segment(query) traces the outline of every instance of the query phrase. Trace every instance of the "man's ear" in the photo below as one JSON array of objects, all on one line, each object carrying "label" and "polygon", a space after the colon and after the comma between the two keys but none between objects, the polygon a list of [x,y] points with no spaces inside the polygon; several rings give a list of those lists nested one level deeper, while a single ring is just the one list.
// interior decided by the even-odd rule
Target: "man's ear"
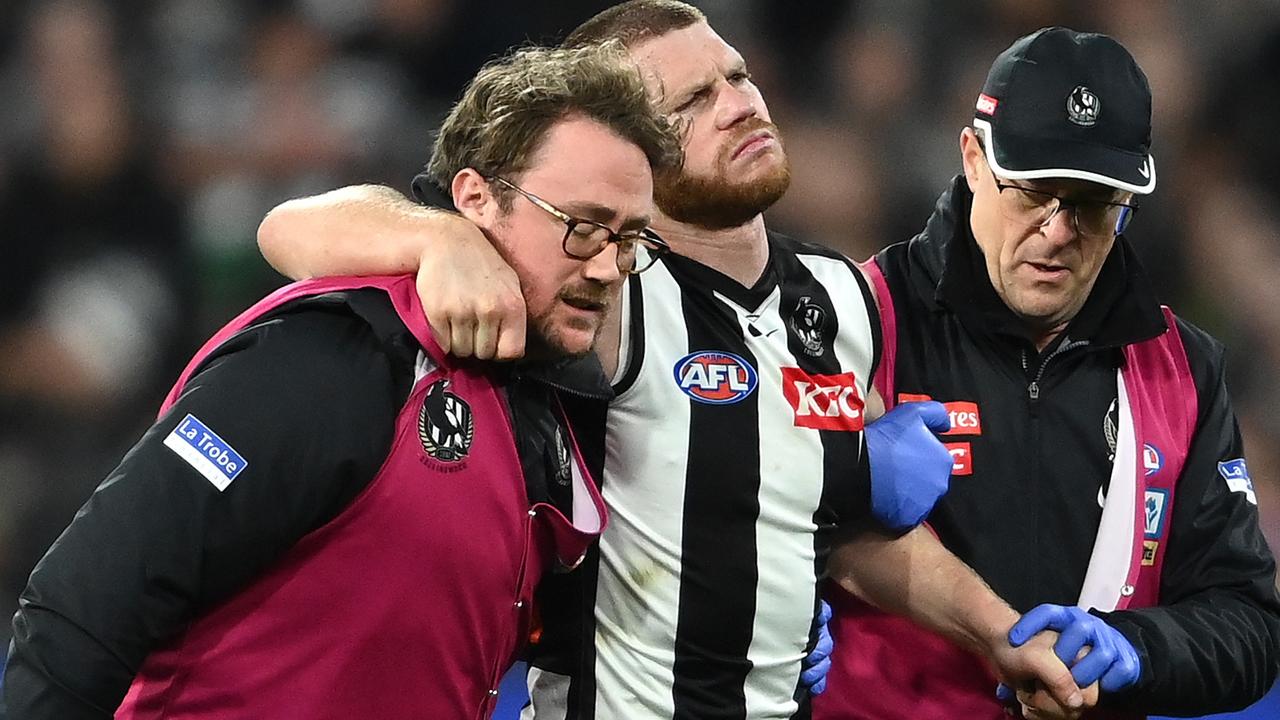
[{"label": "man's ear", "polygon": [[970,192],[976,191],[981,175],[980,175],[985,159],[983,148],[979,142],[975,131],[970,127],[965,127],[960,134],[960,147],[964,172]]},{"label": "man's ear", "polygon": [[467,167],[455,174],[450,189],[453,201],[460,214],[479,226],[487,226],[492,220],[497,208],[497,204],[489,183],[476,169]]}]

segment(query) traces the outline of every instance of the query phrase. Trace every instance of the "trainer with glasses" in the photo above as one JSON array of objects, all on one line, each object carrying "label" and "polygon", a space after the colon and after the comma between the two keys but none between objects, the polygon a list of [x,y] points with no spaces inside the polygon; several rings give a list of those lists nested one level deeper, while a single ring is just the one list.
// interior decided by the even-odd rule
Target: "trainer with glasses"
[{"label": "trainer with glasses", "polygon": [[[1044,628],[1061,632],[1055,649],[1081,686],[1100,685],[1088,696],[1102,708],[1088,717],[1136,717],[1148,714],[1197,715],[1243,708],[1266,694],[1280,668],[1280,612],[1274,559],[1259,529],[1257,505],[1223,372],[1223,346],[1160,304],[1123,232],[1135,217],[1139,197],[1155,190],[1157,175],[1150,149],[1152,99],[1145,76],[1127,50],[1107,36],[1055,27],[1022,37],[997,58],[977,99],[974,123],[959,134],[963,171],[943,194],[923,231],[911,241],[888,247],[866,265],[881,298],[885,358],[876,383],[887,404],[929,398],[966,415],[945,439],[956,460],[954,483],[929,518],[940,539],[1024,615],[1009,635],[1015,645]],[[815,702],[815,719],[1003,718],[995,680],[973,656],[905,620],[879,613],[833,589],[835,653],[828,692]],[[1031,688],[1000,688],[1002,702],[1022,701],[1031,717],[1055,711]]]},{"label": "trainer with glasses", "polygon": [[[612,393],[591,348],[625,276],[640,272],[666,245],[646,228],[651,215],[653,175],[679,161],[677,136],[647,101],[645,87],[620,48],[523,49],[488,65],[474,78],[440,130],[430,166],[445,181],[457,207],[515,268],[529,309],[527,358],[518,366],[458,360],[435,343],[409,276],[315,280],[286,286],[243,313],[207,342],[177,381],[154,424],[101,485],[38,564],[19,602],[0,706],[0,720],[297,718],[405,720],[488,717],[495,704],[499,679],[525,645],[535,621],[533,598],[543,576],[576,568],[606,524],[606,509],[566,422],[561,397],[607,399]],[[595,219],[564,222],[567,212]]]}]

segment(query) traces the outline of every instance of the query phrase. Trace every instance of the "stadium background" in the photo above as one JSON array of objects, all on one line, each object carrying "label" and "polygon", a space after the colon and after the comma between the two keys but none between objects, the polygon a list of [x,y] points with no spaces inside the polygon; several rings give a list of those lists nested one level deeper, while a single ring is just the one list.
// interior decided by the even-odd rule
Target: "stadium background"
[{"label": "stadium background", "polygon": [[[480,62],[521,41],[552,41],[609,2],[500,0],[113,0],[0,1],[0,530],[0,616],[8,618],[30,568],[100,479],[145,427],[177,369],[205,336],[249,302],[282,282],[257,254],[253,232],[264,212],[283,199],[353,182],[381,182],[402,188],[425,160],[432,128]],[[700,3],[718,30],[744,53],[782,131],[795,169],[792,190],[768,216],[776,229],[829,243],[858,259],[917,231],[958,164],[957,140],[992,58],[1018,36],[1051,23],[1104,31],[1120,39],[1137,57],[1154,86],[1158,191],[1143,203],[1130,234],[1165,300],[1230,347],[1230,379],[1268,536],[1280,548],[1280,281],[1280,245],[1274,237],[1280,200],[1280,8],[1276,0],[1184,1],[915,0],[803,3],[782,0],[712,0]],[[1280,717],[1280,700],[1274,692],[1270,711],[1258,707],[1251,717]]]}]

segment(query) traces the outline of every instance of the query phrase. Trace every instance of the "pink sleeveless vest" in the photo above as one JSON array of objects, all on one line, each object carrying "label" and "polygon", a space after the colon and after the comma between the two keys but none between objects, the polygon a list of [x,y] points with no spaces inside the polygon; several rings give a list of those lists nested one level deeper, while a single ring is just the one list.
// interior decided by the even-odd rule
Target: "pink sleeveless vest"
[{"label": "pink sleeveless vest", "polygon": [[[432,340],[410,277],[389,278],[335,278],[297,283],[280,289],[239,316],[207,342],[180,377],[161,409],[167,411],[203,358],[261,315],[292,299],[339,290],[376,287],[388,292],[398,313],[437,367],[417,381],[397,418],[391,452],[371,484],[336,518],[303,538],[267,572],[236,595],[194,620],[185,634],[149,655],[116,715],[116,719],[377,719],[485,718],[493,711],[499,680],[528,638],[534,589],[542,575],[555,564],[573,568],[605,524],[604,506],[579,457],[573,525],[551,505],[529,505],[504,396],[486,376],[484,363],[455,364]],[[459,459],[441,460],[429,453],[418,424],[427,390],[439,382],[470,408],[473,426],[469,450]]]},{"label": "pink sleeveless vest", "polygon": [[[883,613],[833,585],[825,593],[835,612],[830,628],[836,645],[826,693],[814,699],[814,720],[1002,720],[1006,717],[994,694],[997,681],[982,660],[904,618]],[[1172,513],[1176,484],[1190,447],[1198,410],[1195,386],[1172,312],[1164,307],[1168,330],[1157,338],[1125,347],[1120,374],[1128,397],[1134,432],[1132,503],[1135,514],[1125,536],[1099,537],[1099,544],[1115,548],[1120,557],[1110,586],[1117,590],[1107,603],[1118,609],[1157,605],[1165,542],[1152,546],[1144,542],[1148,497],[1162,503],[1164,517]],[[889,409],[895,401],[896,315],[884,274],[872,259],[863,264],[881,300],[881,321],[885,348],[874,382]],[[1142,448],[1149,444],[1165,450],[1163,472],[1147,477]],[[1096,710],[1085,716],[1092,719],[1131,717]],[[1089,573],[1092,578],[1100,554],[1095,550]]]}]

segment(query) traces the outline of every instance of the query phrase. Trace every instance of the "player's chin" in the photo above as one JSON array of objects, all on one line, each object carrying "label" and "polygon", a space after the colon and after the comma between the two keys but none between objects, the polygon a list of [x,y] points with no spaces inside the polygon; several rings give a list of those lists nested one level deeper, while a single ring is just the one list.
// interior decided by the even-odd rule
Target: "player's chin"
[{"label": "player's chin", "polygon": [[578,317],[560,319],[544,330],[544,335],[551,350],[557,355],[565,357],[583,357],[592,351],[601,327],[599,318],[594,319]]}]

